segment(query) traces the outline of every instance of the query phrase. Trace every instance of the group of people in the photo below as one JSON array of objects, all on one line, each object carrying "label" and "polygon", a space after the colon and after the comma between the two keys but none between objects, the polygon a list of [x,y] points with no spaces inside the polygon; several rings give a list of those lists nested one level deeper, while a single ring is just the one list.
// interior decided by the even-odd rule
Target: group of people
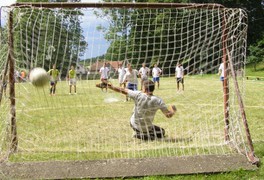
[{"label": "group of people", "polygon": [[[143,83],[144,81],[148,80],[148,78],[150,74],[150,70],[146,65],[144,62],[138,72],[136,69],[132,69],[131,63],[127,64],[127,68],[125,68],[121,65],[119,65],[118,72],[118,78],[120,86],[121,87],[126,87],[126,83],[127,84],[127,88],[131,90],[136,90],[139,88],[137,87],[138,81],[138,75],[140,78],[141,89],[142,91]],[[177,85],[177,90],[179,90],[179,85],[181,82],[182,86],[182,90],[184,90],[184,70],[182,64],[178,63],[175,69],[175,74]],[[152,82],[153,80],[155,87],[156,85],[159,90],[160,84],[160,75],[162,74],[162,70],[157,66],[157,63],[155,63],[152,69]]]},{"label": "group of people", "polygon": [[[119,87],[115,87],[114,85],[109,85],[109,88],[115,91],[126,95],[126,99],[131,98],[135,103],[133,113],[130,119],[130,125],[134,132],[133,137],[143,140],[153,140],[159,138],[163,138],[165,135],[165,130],[162,128],[153,124],[154,119],[156,112],[160,109],[167,118],[171,118],[176,112],[176,107],[173,105],[167,106],[162,99],[154,95],[155,87],[159,88],[160,77],[162,70],[155,63],[152,71],[152,75],[153,79],[149,80],[150,69],[149,69],[144,62],[138,72],[137,70],[132,68],[132,64],[128,63],[126,68],[120,65],[118,69],[118,73]],[[50,95],[55,95],[56,91],[56,85],[59,78],[59,71],[54,63],[52,70],[51,68],[48,72],[50,76]],[[69,94],[76,93],[76,72],[73,64],[68,72],[68,77],[70,89],[69,90]],[[184,69],[182,64],[178,63],[175,69],[175,74],[177,85],[177,90],[179,90],[179,84],[182,83],[182,90],[184,90]],[[99,71],[101,77],[101,81],[108,84],[108,79],[109,69],[104,62],[103,68],[102,66]],[[219,68],[219,72],[221,75],[221,81],[223,81],[224,73],[224,67],[222,62]],[[138,76],[140,77],[141,87],[140,91],[138,91]],[[6,83],[1,86],[6,86]]]}]

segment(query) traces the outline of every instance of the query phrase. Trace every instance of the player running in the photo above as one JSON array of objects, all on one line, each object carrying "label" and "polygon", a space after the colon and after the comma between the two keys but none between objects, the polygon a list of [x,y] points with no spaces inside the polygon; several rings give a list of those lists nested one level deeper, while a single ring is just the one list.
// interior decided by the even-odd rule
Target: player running
[{"label": "player running", "polygon": [[118,68],[117,73],[118,71],[118,77],[119,85],[121,88],[123,84],[124,89],[126,86],[126,82],[124,82],[124,77],[126,73],[126,72],[125,68],[121,65],[123,64],[118,64]]}]

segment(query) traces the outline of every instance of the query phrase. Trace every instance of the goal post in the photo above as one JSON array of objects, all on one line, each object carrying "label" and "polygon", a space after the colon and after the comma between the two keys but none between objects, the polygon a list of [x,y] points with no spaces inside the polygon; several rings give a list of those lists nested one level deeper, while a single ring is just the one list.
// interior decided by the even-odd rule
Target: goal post
[{"label": "goal post", "polygon": [[[1,160],[11,161],[18,170],[14,177],[20,177],[23,170],[18,163],[24,163],[25,167],[35,166],[34,162],[47,161],[35,169],[37,173],[46,165],[50,168],[65,166],[73,167],[75,161],[80,169],[90,168],[90,172],[77,172],[88,177],[113,177],[155,175],[162,174],[189,174],[191,170],[168,169],[169,165],[178,165],[175,161],[198,164],[205,158],[205,162],[201,163],[202,169],[192,172],[215,172],[211,169],[206,169],[207,163],[213,163],[220,158],[229,160],[230,170],[242,168],[249,169],[255,168],[240,158],[245,156],[253,164],[258,164],[259,160],[255,155],[243,104],[244,90],[244,73],[246,54],[247,15],[242,9],[226,8],[218,4],[140,3],[17,3],[1,9],[1,32],[9,36],[1,36],[0,58],[1,80],[8,74],[8,94],[5,98],[1,89],[1,133]],[[110,80],[113,85],[119,86],[118,77],[118,65],[125,67],[129,63],[138,71],[144,62],[151,70],[156,63],[162,70],[160,90],[156,87],[154,94],[161,97],[168,104],[176,104],[177,114],[170,120],[166,120],[159,111],[154,120],[154,124],[158,124],[165,128],[166,138],[153,141],[144,141],[133,138],[129,120],[133,107],[133,101],[123,102],[126,98],[111,91],[102,92],[94,85],[100,81],[99,70],[105,62],[110,70]],[[34,67],[41,67],[48,71],[55,64],[60,72],[56,96],[49,95],[49,87],[35,88],[29,81],[27,76],[22,77],[21,72],[28,74]],[[77,69],[77,95],[69,95],[68,73],[72,64]],[[180,62],[184,67],[184,91],[176,88],[175,69]],[[163,172],[146,164],[159,162],[168,168]],[[223,63],[224,75],[221,83],[217,74],[221,63]],[[53,176],[48,178],[73,178],[75,171],[63,176]],[[9,174],[12,170],[2,164],[3,174]],[[95,173],[100,169],[110,168],[111,173]],[[43,175],[30,174],[30,178],[47,178]],[[146,166],[144,171],[139,170],[140,166],[136,165],[141,162]],[[121,163],[120,171],[113,170]],[[225,166],[216,171],[227,171]],[[125,169],[134,166],[130,173]],[[232,161],[232,157],[238,157],[237,162]],[[60,165],[54,161],[61,161]],[[236,163],[243,161],[243,165]]]}]

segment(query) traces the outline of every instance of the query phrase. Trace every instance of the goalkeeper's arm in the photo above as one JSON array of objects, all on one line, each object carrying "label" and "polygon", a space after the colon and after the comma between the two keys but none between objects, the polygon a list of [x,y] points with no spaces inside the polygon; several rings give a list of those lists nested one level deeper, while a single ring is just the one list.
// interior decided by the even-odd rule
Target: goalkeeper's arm
[{"label": "goalkeeper's arm", "polygon": [[123,88],[119,87],[114,87],[113,85],[109,85],[108,88],[113,90],[113,91],[121,93],[125,95],[129,94],[128,93],[128,89]]},{"label": "goalkeeper's arm", "polygon": [[[128,93],[128,89],[123,88],[119,87],[115,87],[111,84],[108,83],[107,86],[108,88],[116,92],[123,93],[121,94],[127,95]],[[96,84],[96,87],[101,88],[102,88],[100,84]]]},{"label": "goalkeeper's arm", "polygon": [[168,108],[162,110],[163,114],[168,118],[170,118],[174,115],[177,110],[175,106],[174,105],[170,105],[169,107],[168,105]]}]

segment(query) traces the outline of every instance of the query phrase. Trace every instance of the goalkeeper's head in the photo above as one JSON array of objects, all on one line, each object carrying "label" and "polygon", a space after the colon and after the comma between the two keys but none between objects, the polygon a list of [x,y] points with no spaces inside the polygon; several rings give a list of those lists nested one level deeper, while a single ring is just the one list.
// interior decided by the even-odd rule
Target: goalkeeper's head
[{"label": "goalkeeper's head", "polygon": [[153,93],[155,89],[155,85],[153,81],[149,80],[147,80],[143,82],[143,91],[146,93]]}]

